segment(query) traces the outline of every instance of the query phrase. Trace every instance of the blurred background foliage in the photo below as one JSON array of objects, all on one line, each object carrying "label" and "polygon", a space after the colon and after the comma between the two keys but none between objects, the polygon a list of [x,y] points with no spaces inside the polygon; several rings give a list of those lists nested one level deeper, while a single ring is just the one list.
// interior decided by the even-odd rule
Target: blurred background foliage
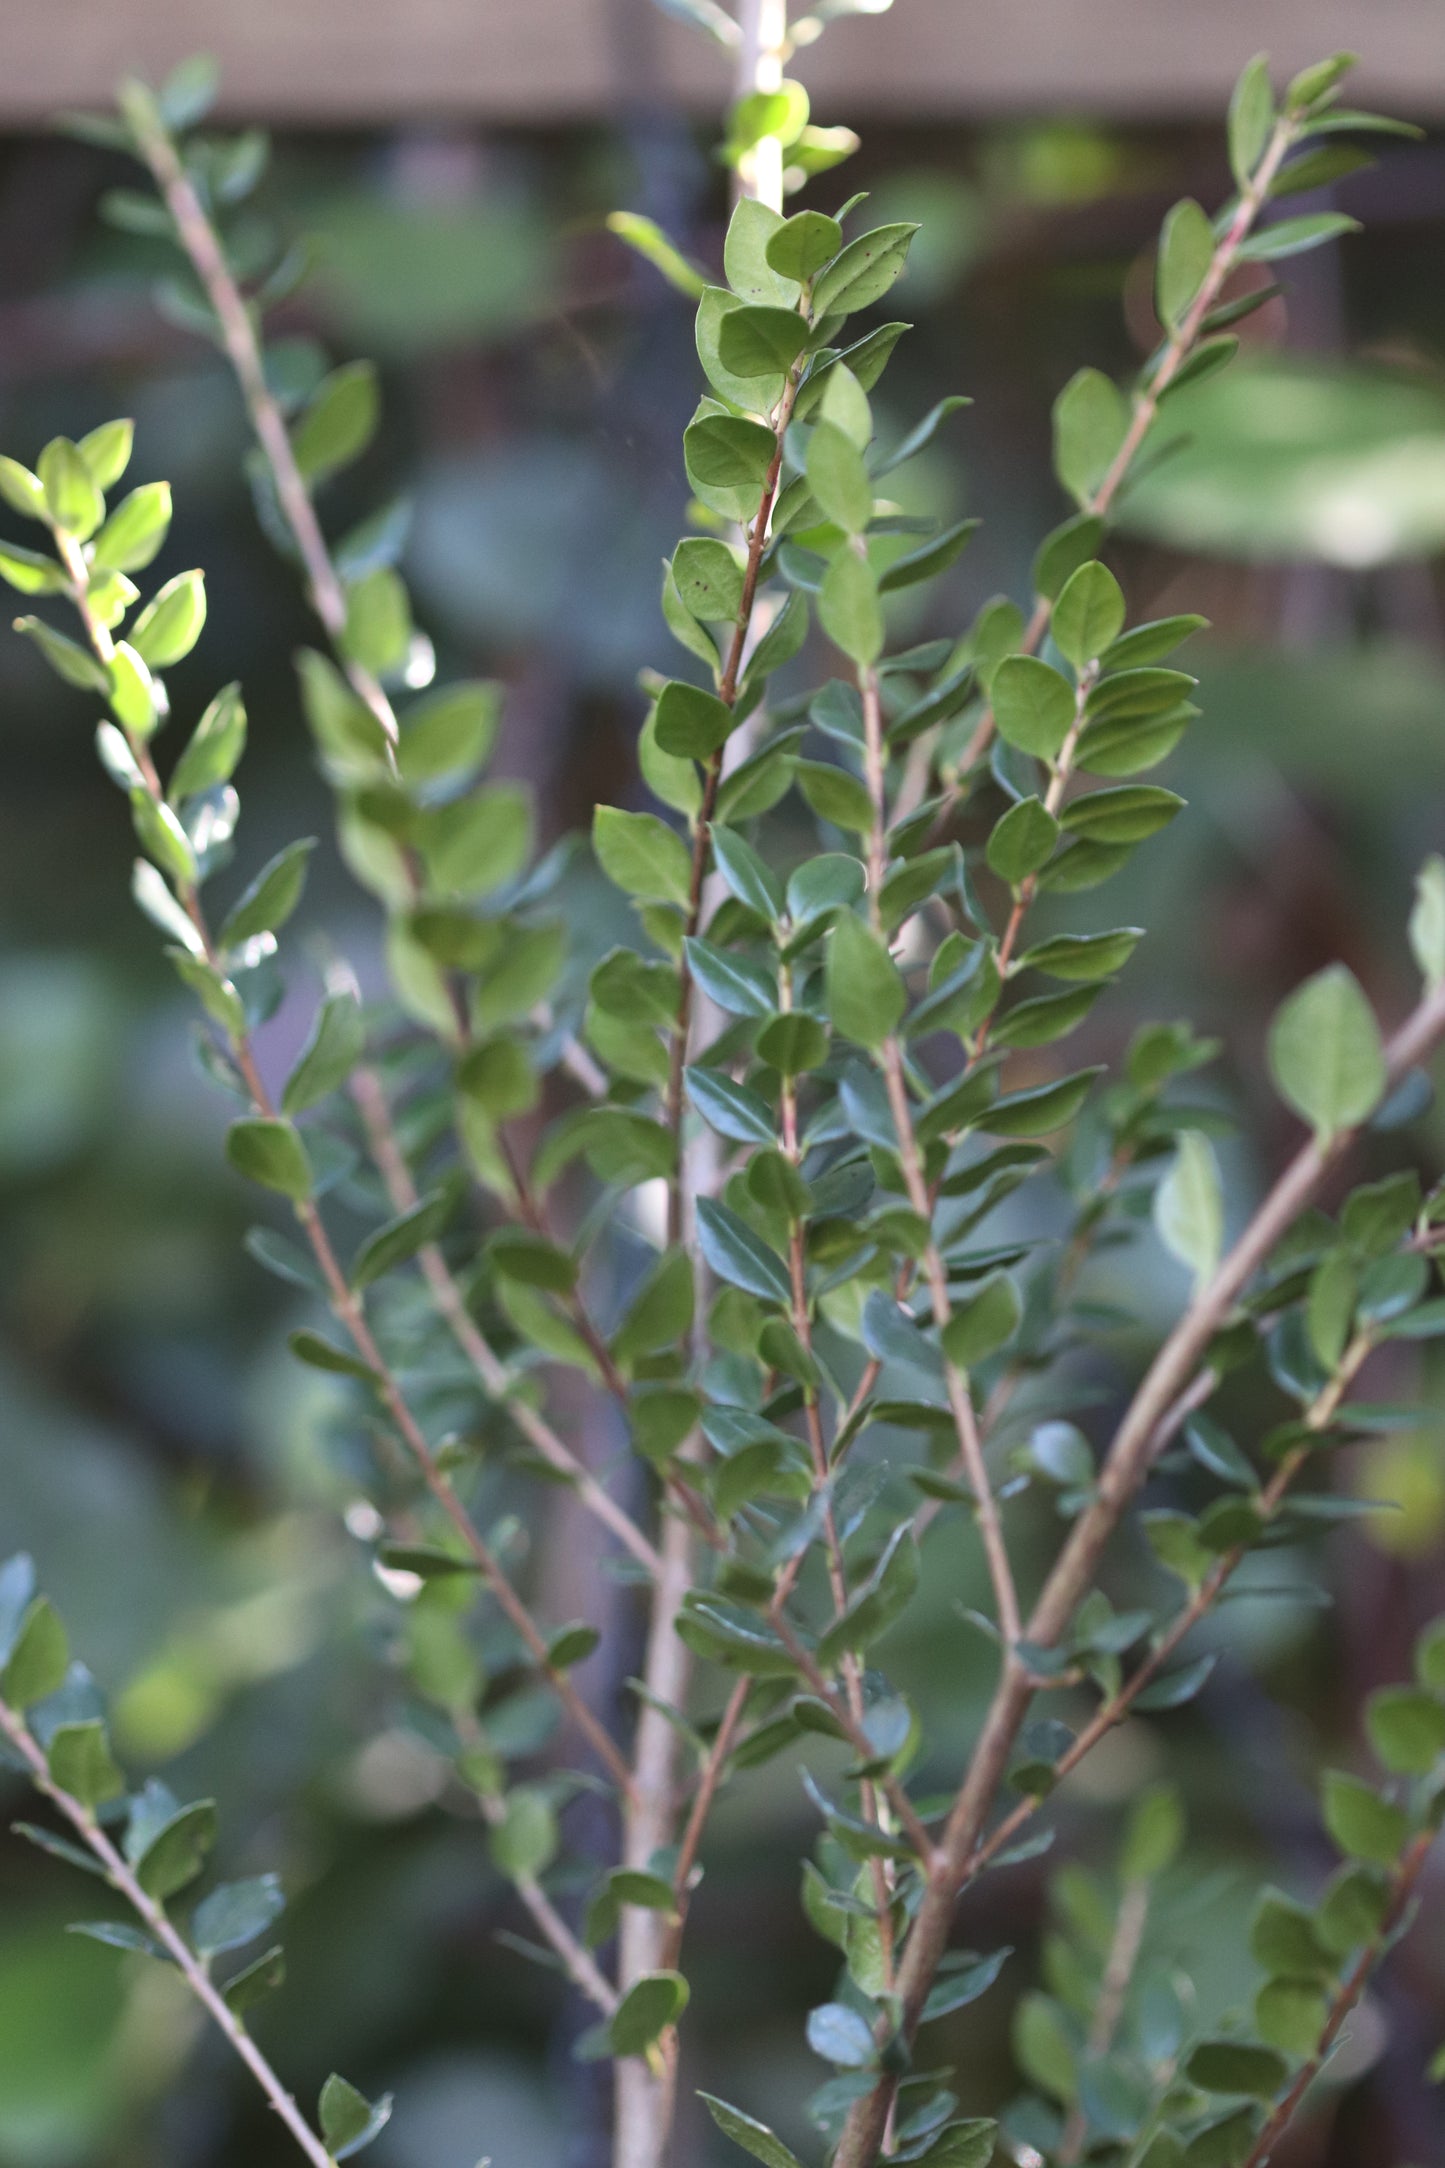
[{"label": "blurred background foliage", "polygon": [[[127,898],[129,832],[92,757],[87,716],[21,641],[0,642],[0,1552],[28,1546],[116,1708],[130,1763],[222,1798],[226,1871],[281,1865],[294,1896],[291,1983],[260,2029],[303,2096],[331,2066],[401,2095],[377,2168],[515,2168],[588,2168],[589,2070],[572,2063],[552,1983],[497,1944],[519,1922],[424,1743],[401,1726],[388,1655],[399,1613],[368,1575],[334,1394],[283,1351],[291,1303],[239,1248],[248,1206],[217,1148],[225,1113],[195,1065],[188,1005]],[[1289,1138],[1261,1078],[1266,1019],[1297,978],[1342,955],[1391,1017],[1409,992],[1401,931],[1414,867],[1440,841],[1445,789],[1445,282],[1445,145],[1420,142],[1333,191],[1366,232],[1284,268],[1287,292],[1247,323],[1248,361],[1177,400],[1181,442],[1131,496],[1115,556],[1138,617],[1201,608],[1214,628],[1195,648],[1206,717],[1168,774],[1192,812],[1140,866],[1126,911],[1153,931],[1095,1032],[1114,1052],[1141,1018],[1187,1014],[1229,1042],[1217,1091],[1245,1120],[1231,1172],[1242,1198]],[[385,434],[330,510],[335,532],[393,493],[410,525],[405,570],[444,671],[496,673],[508,687],[501,768],[535,783],[548,838],[581,827],[594,799],[637,803],[638,668],[665,660],[657,565],[683,525],[680,431],[696,399],[690,307],[604,230],[612,207],[648,212],[701,262],[719,259],[726,189],[703,132],[663,111],[582,129],[283,137],[259,214],[315,236],[320,271],[291,309],[292,328],[382,361]],[[990,592],[1021,588],[1036,539],[1062,515],[1048,465],[1049,402],[1081,361],[1125,373],[1151,339],[1149,243],[1170,200],[1227,190],[1219,130],[1044,121],[872,132],[842,186],[872,189],[874,216],[926,221],[898,301],[916,325],[878,399],[883,433],[960,386],[977,401],[910,470],[908,508],[982,514],[987,524],[916,633],[955,635]],[[225,369],[152,304],[158,244],[99,225],[96,202],[122,175],[104,153],[59,139],[0,144],[0,425],[18,457],[124,410],[137,416],[136,480],[168,475],[179,507],[166,567],[207,566],[212,635],[175,681],[183,707],[237,675],[250,707],[247,856],[328,820],[299,716],[290,656],[309,631],[294,583],[260,536],[241,472],[245,428]],[[1324,1538],[1332,1610],[1277,1599],[1300,1574],[1272,1552],[1266,1590],[1225,1606],[1208,1633],[1243,1659],[1172,1728],[1204,1876],[1180,1883],[1150,1929],[1189,1961],[1217,2009],[1241,1997],[1250,1885],[1309,1872],[1314,1827],[1304,1726],[1347,1755],[1360,1693],[1407,1668],[1410,1626],[1445,1604],[1445,1414],[1429,1377],[1419,1430],[1382,1439],[1347,1477],[1403,1506]],[[0,2168],[264,2168],[285,2145],[160,1970],[59,1933],[77,1895],[60,1870],[8,1839],[0,1852]],[[828,1991],[830,1959],[797,1910],[797,1864],[812,1818],[786,1759],[721,1808],[695,1918],[698,2082],[749,2104],[796,2140],[793,2103],[808,2089],[797,2014]],[[1445,2159],[1445,2115],[1417,2075],[1445,2016],[1445,1936],[1424,1931],[1391,1973],[1391,2043],[1368,2010],[1348,2053],[1372,2073],[1296,2143],[1293,2162],[1383,2168]],[[972,1591],[936,1558],[929,1626],[893,1664],[952,1751],[978,1711],[987,1655],[961,1618]],[[1060,1804],[1069,1849],[1106,1861],[1120,1801],[1160,1764],[1158,1734],[1140,1721],[1095,1755]],[[376,984],[375,922],[324,846],[307,907]],[[1007,2020],[1015,1985],[967,2014],[969,2112],[1007,2097]],[[1044,1862],[999,1879],[1010,1913],[970,1924],[982,1947],[1050,1936]],[[1148,1245],[1101,1276],[1129,1273],[1147,1315],[1179,1303],[1183,1278]],[[283,1074],[304,1028],[298,1001],[269,1027],[267,1060]],[[611,903],[585,885],[576,908],[602,932]],[[684,2124],[681,2157],[709,2159],[707,2135]],[[1445,1121],[1412,1131],[1440,1160]]]}]

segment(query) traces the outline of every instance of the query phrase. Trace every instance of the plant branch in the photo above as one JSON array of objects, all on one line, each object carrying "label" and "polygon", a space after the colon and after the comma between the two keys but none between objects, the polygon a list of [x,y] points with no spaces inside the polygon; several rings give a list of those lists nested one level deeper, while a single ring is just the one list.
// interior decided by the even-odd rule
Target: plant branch
[{"label": "plant branch", "polygon": [[[1051,1572],[1025,1629],[1030,1643],[1054,1646],[1098,1569],[1106,1545],[1153,1460],[1161,1427],[1189,1383],[1240,1291],[1317,1193],[1359,1132],[1347,1129],[1326,1142],[1313,1139],[1300,1150],[1266,1196],[1243,1234],[1176,1326],[1138,1389],[1108,1451],[1091,1504],[1079,1518]],[[899,1978],[903,2040],[910,2045],[947,1940],[955,1902],[1036,1687],[1021,1665],[1007,1661],[946,1828],[933,1874],[908,1939]],[[1386,1047],[1386,1071],[1391,1088],[1445,1038],[1445,985],[1428,992]],[[897,2081],[887,2077],[851,2111],[833,2168],[874,2168]]]},{"label": "plant branch", "polygon": [[[1107,517],[1158,414],[1160,402],[1196,346],[1206,317],[1216,304],[1225,283],[1238,264],[1240,248],[1254,227],[1281,165],[1298,136],[1298,123],[1288,114],[1278,120],[1248,186],[1240,192],[1234,215],[1215,249],[1199,293],[1176,329],[1169,334],[1146,385],[1137,393],[1128,427],[1112,463],[1084,507],[1085,512],[1101,518]],[[992,707],[986,707],[960,760],[934,828],[944,826],[995,735]],[[1033,655],[1041,645],[1052,615],[1052,600],[1039,595],[1017,651]]]},{"label": "plant branch", "polygon": [[395,712],[379,681],[345,652],[343,643],[348,613],[344,587],[325,541],[308,487],[297,465],[283,413],[266,380],[264,361],[253,315],[225,258],[224,249],[149,91],[140,83],[123,84],[119,99],[138,148],[171,217],[180,243],[216,317],[224,348],[240,387],[252,428],[302,565],[311,603],[353,688],[395,746],[398,734]]},{"label": "plant branch", "polygon": [[254,2077],[278,2117],[314,2168],[333,2168],[331,2155],[301,2114],[295,2102],[237,2014],[231,2010],[204,1964],[158,1903],[143,1888],[123,1856],[90,1809],[52,1779],[44,1753],[18,1712],[0,1699],[0,1730],[25,1763],[34,1786],[58,1809],[99,1863],[109,1883],[124,1899],[177,1968],[189,1990]]},{"label": "plant branch", "polygon": [[[425,1484],[451,1524],[494,1597],[604,1767],[625,1792],[629,1779],[625,1761],[566,1673],[551,1664],[546,1640],[497,1558],[484,1541],[435,1458],[397,1380],[372,1334],[360,1296],[350,1287],[313,1198],[297,1200],[293,1206],[325,1281],[333,1314],[347,1332],[360,1358],[374,1374],[376,1389]],[[115,655],[110,633],[89,603],[89,569],[72,538],[60,530],[56,539],[73,586],[73,599],[96,658],[107,667]],[[276,1108],[262,1077],[247,1033],[232,1039],[233,1054],[257,1116],[276,1120]],[[224,979],[224,960],[216,947],[194,882],[179,884],[181,901],[209,966]],[[146,740],[128,729],[125,734],[148,791],[158,805],[165,799]]]},{"label": "plant branch", "polygon": [[1436,1832],[1426,1828],[1411,1841],[1396,1869],[1390,1901],[1379,1929],[1341,1983],[1330,2005],[1328,2017],[1317,2045],[1268,2116],[1241,2168],[1265,2168],[1280,2138],[1331,2054],[1342,2030],[1403,1919],[1434,1844]]},{"label": "plant branch", "polygon": [[[490,1399],[506,1406],[514,1422],[538,1453],[569,1482],[587,1508],[654,1578],[662,1564],[657,1550],[637,1524],[577,1458],[548,1421],[517,1390],[514,1379],[472,1317],[462,1293],[438,1244],[430,1243],[419,1252],[417,1260],[440,1313]],[[395,1212],[411,1211],[419,1201],[415,1183],[395,1131],[384,1090],[373,1070],[363,1066],[354,1073],[350,1087],[367,1135],[369,1147]]]},{"label": "plant branch", "polygon": [[[945,1352],[943,1359],[948,1400],[961,1456],[974,1497],[974,1509],[1006,1646],[1011,1652],[1020,1634],[1020,1606],[998,1507],[989,1477],[968,1380]],[[933,1232],[933,1206],[914,1129],[901,1044],[891,1032],[881,1046],[881,1061],[910,1206],[927,1233],[922,1261],[935,1323],[941,1333],[952,1318],[947,1271]],[[875,931],[884,938],[880,898],[887,864],[886,775],[881,705],[877,672],[865,666],[858,674],[863,708],[866,781],[874,811],[868,842],[869,908]]]}]

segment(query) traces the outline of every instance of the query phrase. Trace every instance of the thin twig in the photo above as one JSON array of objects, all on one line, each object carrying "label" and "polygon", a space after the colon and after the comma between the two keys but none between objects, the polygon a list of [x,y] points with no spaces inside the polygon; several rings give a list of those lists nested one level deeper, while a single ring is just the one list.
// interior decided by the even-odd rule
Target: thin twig
[{"label": "thin twig", "polygon": [[[1151,1464],[1160,1425],[1187,1390],[1207,1348],[1244,1286],[1311,1202],[1359,1134],[1353,1129],[1305,1145],[1277,1180],[1245,1230],[1167,1340],[1139,1387],[1107,1453],[1091,1504],[1075,1523],[1024,1630],[1030,1643],[1047,1648],[1057,1642],[1094,1577],[1105,1548]],[[931,1877],[906,1945],[898,1986],[903,2010],[901,2037],[910,2044],[948,1938],[956,1894],[966,1875],[1037,1685],[1021,1665],[1006,1663],[939,1848],[940,1866]],[[1386,1047],[1387,1088],[1391,1088],[1445,1039],[1445,985],[1429,991]],[[896,2082],[889,2076],[851,2112],[833,2168],[874,2168]]]},{"label": "thin twig", "polygon": [[186,1985],[254,2077],[272,2108],[314,2168],[332,2168],[332,2156],[308,2123],[236,2012],[232,2011],[203,1963],[168,1917],[161,1904],[148,1894],[123,1856],[90,1809],[52,1779],[44,1753],[18,1712],[0,1699],[0,1730],[25,1762],[33,1785],[55,1805],[102,1867],[109,1882],[126,1901],[177,1968]]},{"label": "thin twig", "polygon": [[121,86],[120,100],[139,149],[174,223],[178,240],[192,266],[216,318],[227,356],[237,378],[258,445],[272,479],[281,513],[292,536],[305,573],[309,597],[353,689],[375,717],[394,746],[399,732],[389,697],[375,677],[346,653],[342,644],[349,612],[344,587],[324,538],[307,485],[296,462],[284,416],[269,387],[254,317],[227,263],[220,240],[147,89],[134,83]]},{"label": "thin twig", "polygon": [[[1021,1619],[1017,1592],[999,1511],[986,1465],[968,1380],[944,1351],[943,1364],[949,1403],[960,1452],[967,1474],[1005,1645],[1011,1652],[1019,1638]],[[901,1044],[890,1032],[881,1049],[882,1067],[909,1203],[926,1232],[922,1261],[935,1322],[941,1333],[952,1319],[947,1270],[932,1230],[933,1206],[914,1129]],[[869,908],[875,932],[883,939],[881,896],[887,864],[886,768],[880,693],[876,671],[866,666],[858,671],[864,723],[865,777],[874,812],[869,835]]]},{"label": "thin twig", "polygon": [[[1128,428],[1110,467],[1085,506],[1086,513],[1106,518],[1157,416],[1160,402],[1193,350],[1205,320],[1238,262],[1240,248],[1254,227],[1280,166],[1297,139],[1297,124],[1287,115],[1278,121],[1256,171],[1240,196],[1230,225],[1217,244],[1199,293],[1177,329],[1170,333],[1146,387],[1137,394]],[[930,835],[942,832],[995,735],[992,706],[985,709],[957,765],[954,781],[949,786]],[[1041,645],[1051,619],[1052,604],[1048,597],[1038,596],[1017,652],[1033,655]]]},{"label": "thin twig", "polygon": [[1380,1926],[1336,1991],[1316,2049],[1306,2060],[1266,2120],[1241,2168],[1265,2168],[1277,2143],[1327,2061],[1343,2029],[1407,1911],[1435,1841],[1436,1831],[1427,1828],[1412,1840],[1396,1869],[1390,1901]]},{"label": "thin twig", "polygon": [[[586,1705],[567,1673],[552,1664],[545,1638],[497,1558],[481,1536],[438,1463],[396,1377],[372,1334],[360,1296],[350,1287],[313,1198],[298,1200],[293,1206],[326,1284],[333,1314],[348,1333],[358,1354],[375,1377],[376,1389],[425,1484],[451,1524],[494,1597],[603,1766],[625,1792],[629,1781],[627,1766],[613,1741]],[[89,569],[73,540],[62,531],[56,537],[71,582],[75,605],[96,658],[107,667],[115,655],[111,635],[89,603]],[[276,1120],[276,1109],[261,1074],[247,1033],[232,1040],[235,1059],[257,1116]],[[208,965],[224,978],[224,959],[214,943],[195,883],[179,884],[180,897]],[[161,784],[145,738],[127,728],[125,735],[148,792],[157,804],[164,802]]]},{"label": "thin twig", "polygon": [[[587,1508],[652,1576],[660,1570],[660,1555],[643,1531],[579,1460],[540,1412],[518,1390],[515,1379],[476,1323],[439,1246],[431,1242],[418,1253],[418,1262],[438,1309],[490,1399],[506,1406],[513,1420],[542,1458],[565,1477]],[[369,1147],[394,1209],[400,1214],[415,1208],[419,1194],[395,1131],[384,1090],[374,1071],[364,1066],[352,1074],[351,1089],[367,1135]]]}]

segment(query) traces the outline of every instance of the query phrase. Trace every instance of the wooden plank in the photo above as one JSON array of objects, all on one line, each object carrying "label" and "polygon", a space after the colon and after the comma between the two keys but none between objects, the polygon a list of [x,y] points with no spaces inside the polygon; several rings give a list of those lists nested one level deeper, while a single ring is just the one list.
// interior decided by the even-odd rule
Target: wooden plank
[{"label": "wooden plank", "polygon": [[[431,116],[533,124],[607,114],[633,100],[663,98],[714,111],[727,93],[727,59],[695,34],[659,17],[649,0],[0,0],[0,124],[36,123],[63,106],[101,103],[126,68],[156,76],[188,52],[213,51],[223,62],[229,111],[288,124],[378,123]],[[1359,94],[1419,118],[1445,114],[1445,13],[1437,0],[1142,0],[897,0],[892,14],[837,23],[798,63],[821,119],[971,117],[1006,111],[1092,110],[1128,116],[1217,112],[1242,61],[1263,46],[1287,69],[1351,43],[1365,47]]]}]

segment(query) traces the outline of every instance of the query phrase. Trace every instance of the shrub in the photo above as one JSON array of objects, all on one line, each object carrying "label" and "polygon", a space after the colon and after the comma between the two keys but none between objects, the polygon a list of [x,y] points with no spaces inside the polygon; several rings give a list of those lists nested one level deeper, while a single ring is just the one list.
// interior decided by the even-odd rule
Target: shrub
[{"label": "shrub", "polygon": [[[617,2168],[656,2168],[668,2154],[689,1997],[685,1930],[716,1794],[779,1755],[800,1762],[818,1823],[801,1902],[839,1962],[836,1993],[805,2020],[828,2077],[809,2112],[835,2168],[1054,2161],[1261,2168],[1410,1912],[1445,1793],[1445,1638],[1425,1634],[1415,1682],[1375,1695],[1367,1720],[1379,1775],[1327,1774],[1322,1818],[1344,1864],[1314,1901],[1265,1891],[1251,1933],[1263,1985],[1231,2030],[1202,2034],[1174,1971],[1140,1961],[1145,1919],[1185,1835],[1167,1784],[1137,1799],[1111,1879],[1065,1870],[1048,1982],[1016,2003],[1020,2095],[1002,2125],[958,2110],[926,2029],[992,1991],[1010,1953],[952,1946],[977,1882],[1047,1847],[1051,1792],[1125,1719],[1189,1703],[1213,1664],[1185,1646],[1247,1557],[1339,1512],[1324,1456],[1358,1424],[1350,1394],[1378,1348],[1445,1330],[1435,1279],[1445,1202],[1405,1172],[1340,1189],[1361,1133],[1411,1118],[1445,1024],[1445,861],[1425,866],[1409,933],[1424,992],[1389,1038],[1342,965],[1301,985],[1274,1021],[1269,1065],[1305,1138],[1231,1240],[1214,1149],[1224,1115],[1188,1094],[1217,1049],[1176,1020],[1145,1026],[1115,1066],[1067,1057],[1143,934],[1074,911],[1186,810],[1151,774],[1198,718],[1181,651],[1203,620],[1136,621],[1101,551],[1128,478],[1158,449],[1173,391],[1230,362],[1237,323],[1272,290],[1234,279],[1338,233],[1337,214],[1273,215],[1275,200],[1338,169],[1340,137],[1388,125],[1337,104],[1345,62],[1329,60],[1275,94],[1262,61],[1242,75],[1228,126],[1236,193],[1215,218],[1186,200],[1163,223],[1156,282],[1159,344],[1130,388],[1084,367],[1055,403],[1055,468],[1071,512],[1039,546],[1029,596],[990,601],[962,635],[890,652],[887,597],[946,571],[975,523],[935,531],[895,509],[886,482],[965,402],[946,399],[896,446],[877,443],[869,397],[906,325],[877,321],[915,229],[766,201],[846,153],[788,82],[735,108],[727,153],[745,177],[714,286],[641,219],[613,223],[697,300],[703,394],[681,444],[694,525],[665,568],[661,606],[686,674],[650,678],[638,763],[659,811],[598,808],[595,864],[635,905],[636,936],[588,965],[560,903],[567,856],[536,857],[526,794],[484,774],[500,695],[482,682],[406,695],[418,639],[386,520],[331,542],[316,507],[375,429],[376,377],[267,339],[290,259],[240,274],[227,231],[265,162],[258,137],[201,134],[209,78],[187,67],[158,96],[131,82],[101,135],[136,152],[155,188],[111,204],[131,227],[173,235],[187,266],[170,304],[230,357],[255,435],[250,468],[261,519],[303,578],[323,639],[300,659],[300,691],[349,868],[382,909],[392,997],[364,1005],[344,964],[326,975],[306,1049],[278,1089],[257,1052],[315,839],[289,843],[223,908],[247,723],[240,687],[223,687],[162,768],[167,673],[203,636],[206,581],[190,569],[143,593],[171,519],[165,484],[123,491],[128,422],[0,464],[0,494],[43,546],[0,550],[9,583],[64,614],[18,620],[63,681],[107,707],[96,747],[137,831],[134,894],[206,1017],[208,1072],[235,1104],[227,1156],[277,1206],[250,1249],[330,1316],[291,1335],[296,1358],[346,1382],[371,1460],[379,1571],[426,1736],[443,1747],[545,1949],[596,2012],[579,2052],[614,2061]],[[95,1689],[23,1558],[0,1574],[0,1729],[54,1814],[33,1840],[105,1881],[132,1914],[83,1931],[174,1964],[316,2164],[358,2152],[389,2113],[335,2076],[306,2120],[242,2015],[283,1977],[274,1876],[192,1892],[215,1837],[215,1808],[122,1776]],[[509,1505],[519,1469],[574,1489],[646,1629],[644,1672],[624,1707],[598,1706],[575,1679],[596,1629],[542,1616]],[[994,1686],[962,1767],[947,1766],[888,1673],[889,1640],[917,1593],[925,1542],[943,1572],[974,1541],[987,1565]],[[1126,1392],[1120,1318],[1087,1297],[1089,1260],[1144,1233],[1149,1218],[1194,1292]],[[569,1899],[559,1814],[582,1785],[616,1800],[622,1844],[579,1912]],[[1210,1409],[1224,1378],[1267,1378],[1290,1412],[1240,1442]],[[798,2168],[793,2150],[742,2107],[704,2096],[723,2136],[772,2168]],[[582,1392],[626,1422],[627,1462],[592,1466],[574,1415]],[[1158,1562],[1146,1602],[1115,1606],[1126,1541]],[[372,1207],[370,1234],[344,1259],[329,1199]],[[831,671],[819,688],[775,694],[805,651]],[[799,799],[816,822],[817,848],[787,863]],[[560,1728],[558,1749],[518,1682],[539,1684]],[[710,0],[682,9],[727,36]]]}]

